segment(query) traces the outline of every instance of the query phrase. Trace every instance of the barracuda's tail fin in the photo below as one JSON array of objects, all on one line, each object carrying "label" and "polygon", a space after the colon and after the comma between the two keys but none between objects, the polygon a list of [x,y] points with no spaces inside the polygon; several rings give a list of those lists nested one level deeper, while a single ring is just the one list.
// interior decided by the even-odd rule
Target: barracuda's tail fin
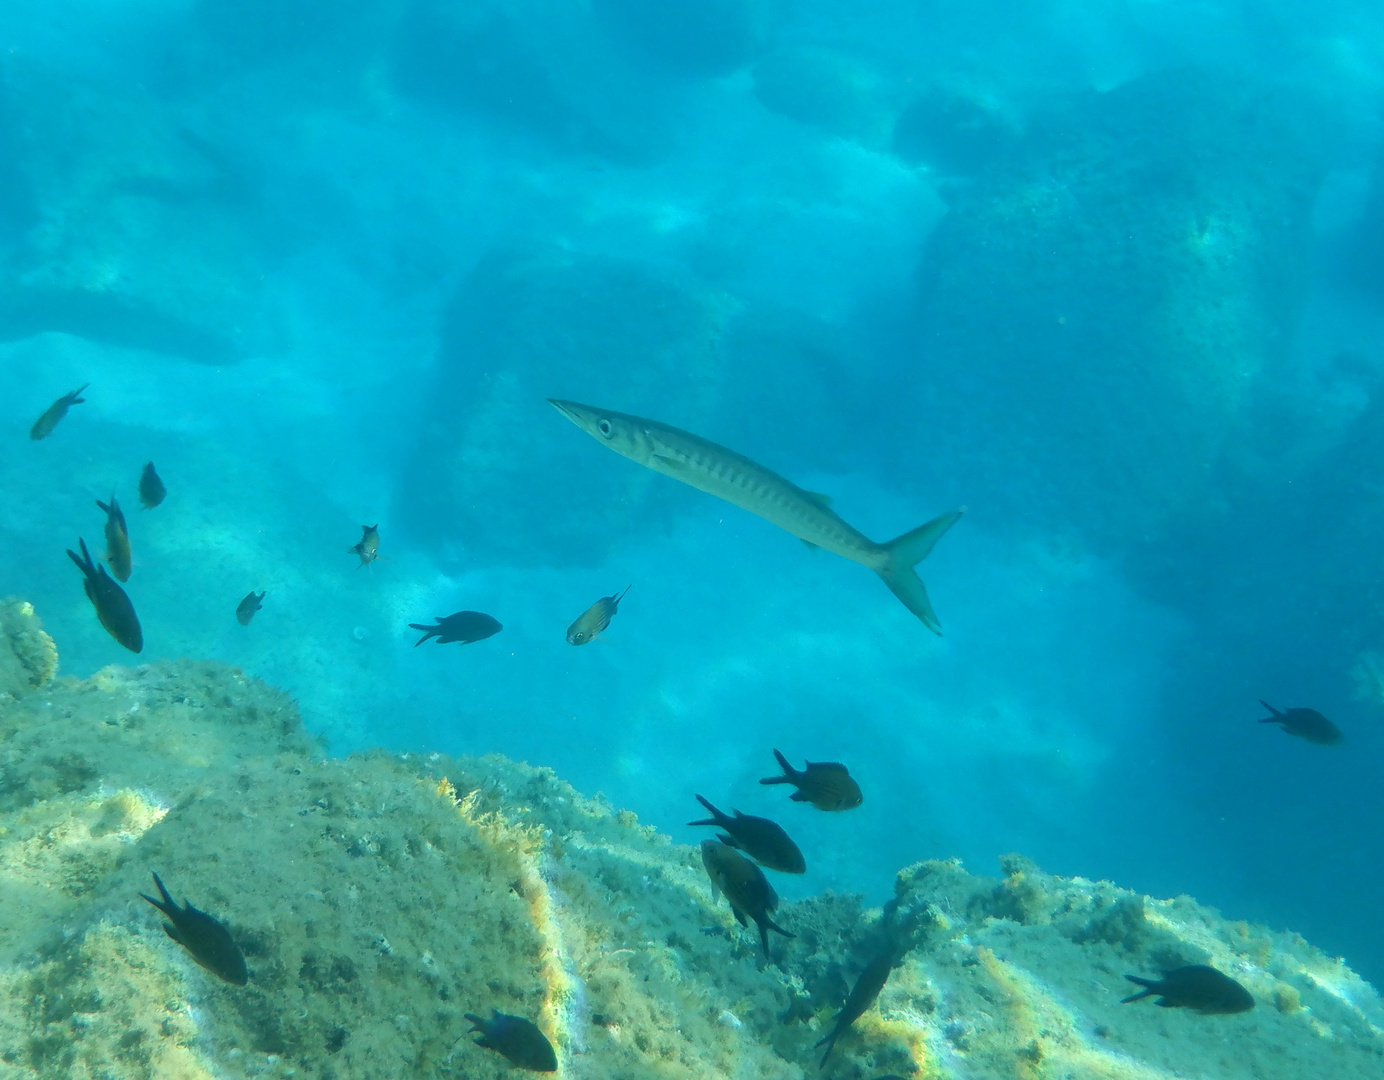
[{"label": "barracuda's tail fin", "polygon": [[913,568],[929,554],[937,541],[965,513],[964,508],[942,515],[911,531],[883,545],[888,557],[887,565],[876,572],[898,599],[934,633],[941,634],[940,624],[931,606],[924,584]]}]

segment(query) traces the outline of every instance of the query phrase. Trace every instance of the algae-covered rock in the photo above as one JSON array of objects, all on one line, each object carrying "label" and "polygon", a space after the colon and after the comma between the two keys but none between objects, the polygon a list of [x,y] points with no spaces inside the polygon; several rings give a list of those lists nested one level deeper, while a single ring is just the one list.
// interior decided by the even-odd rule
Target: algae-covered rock
[{"label": "algae-covered rock", "polygon": [[[828,894],[781,906],[776,918],[797,936],[774,945],[771,962],[710,893],[694,849],[676,845],[630,815],[580,795],[551,772],[504,760],[395,757],[377,752],[332,761],[302,732],[289,699],[228,667],[182,662],[103,670],[90,681],[59,680],[0,709],[0,1074],[37,1080],[247,1077],[383,1080],[410,1075],[491,1079],[514,1075],[500,1057],[472,1045],[463,1013],[495,1009],[532,1018],[555,1045],[562,1076],[595,1080],[798,1080],[818,1073],[819,1042],[864,964],[887,950],[899,961],[878,1000],[839,1041],[830,1075],[860,1080],[886,1073],[935,1080],[981,1077],[1255,1080],[1376,1077],[1384,1058],[1384,1009],[1371,987],[1297,938],[1226,920],[1188,899],[1155,901],[1105,883],[1052,877],[1018,856],[1004,859],[1002,880],[973,876],[955,862],[922,863],[900,873],[893,900],[868,912],[857,897]],[[1214,1017],[1121,1002],[1127,973],[1150,974],[1181,963],[1211,963],[1246,985],[1261,1007],[1238,1017]],[[173,893],[222,918],[246,956],[250,977],[244,988],[217,981],[160,932],[158,916],[141,898],[157,871]]]},{"label": "algae-covered rock", "polygon": [[0,599],[0,698],[7,696],[16,697],[43,687],[55,676],[58,665],[57,647],[51,637],[44,631],[32,605],[18,598]]}]

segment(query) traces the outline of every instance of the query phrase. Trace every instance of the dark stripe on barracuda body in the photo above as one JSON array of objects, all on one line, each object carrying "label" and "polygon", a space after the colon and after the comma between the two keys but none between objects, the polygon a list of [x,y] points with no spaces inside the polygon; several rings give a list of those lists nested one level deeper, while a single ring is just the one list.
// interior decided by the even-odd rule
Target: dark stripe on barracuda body
[{"label": "dark stripe on barracuda body", "polygon": [[749,511],[808,543],[859,563],[876,572],[900,601],[935,633],[942,632],[923,585],[912,567],[928,555],[938,539],[960,518],[964,510],[949,512],[885,544],[874,543],[830,510],[827,498],[801,489],[780,475],[727,448],[660,422],[568,401],[548,399],[558,411],[604,445],[639,464]]}]

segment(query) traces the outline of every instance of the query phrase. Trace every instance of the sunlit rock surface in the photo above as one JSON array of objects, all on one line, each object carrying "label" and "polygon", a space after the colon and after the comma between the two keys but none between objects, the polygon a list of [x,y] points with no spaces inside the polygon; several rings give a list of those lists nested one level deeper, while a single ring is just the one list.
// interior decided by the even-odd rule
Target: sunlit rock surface
[{"label": "sunlit rock surface", "polygon": [[[563,1077],[796,1079],[819,1074],[817,1043],[864,964],[887,948],[901,958],[877,1004],[840,1041],[827,1074],[836,1077],[1170,1078],[1376,1077],[1384,1063],[1384,1011],[1375,990],[1295,936],[1226,920],[1189,899],[1153,900],[1106,883],[1051,877],[1017,856],[1004,859],[1002,879],[971,876],[956,862],[924,862],[900,872],[892,902],[866,911],[855,897],[829,894],[780,907],[778,920],[797,937],[774,942],[771,963],[710,893],[696,853],[542,770],[498,758],[323,757],[285,696],[225,666],[183,660],[46,683],[0,705],[0,1069],[6,1077],[231,1077],[392,1078],[409,1074],[493,1078],[512,1075],[499,1057],[470,1045],[464,1013],[497,1009],[534,1018],[557,1048]],[[251,979],[245,988],[218,983],[161,933],[157,915],[139,896],[154,870],[176,895],[224,919],[246,954]],[[1150,974],[1183,963],[1210,963],[1238,978],[1257,998],[1254,1012],[1225,1018],[1120,1002],[1128,973]]]}]

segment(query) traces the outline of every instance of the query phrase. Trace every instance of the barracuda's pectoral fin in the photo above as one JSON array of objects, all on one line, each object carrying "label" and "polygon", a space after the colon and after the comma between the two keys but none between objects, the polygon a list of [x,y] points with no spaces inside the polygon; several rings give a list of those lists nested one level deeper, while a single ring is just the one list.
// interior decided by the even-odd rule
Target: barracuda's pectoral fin
[{"label": "barracuda's pectoral fin", "polygon": [[652,457],[657,469],[668,475],[680,476],[688,471],[685,463],[665,455],[654,454]]},{"label": "barracuda's pectoral fin", "polygon": [[924,584],[913,568],[929,554],[937,542],[964,513],[964,508],[940,516],[913,530],[883,545],[888,558],[887,564],[876,572],[899,600],[934,633],[941,634],[940,624],[932,608]]}]

